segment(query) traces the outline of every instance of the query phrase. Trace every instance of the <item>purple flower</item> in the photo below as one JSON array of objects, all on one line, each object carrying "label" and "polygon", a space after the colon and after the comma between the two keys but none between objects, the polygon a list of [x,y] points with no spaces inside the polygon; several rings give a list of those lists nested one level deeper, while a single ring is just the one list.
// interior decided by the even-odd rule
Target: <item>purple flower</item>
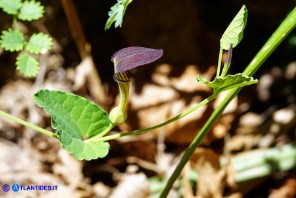
[{"label": "purple flower", "polygon": [[147,64],[152,62],[160,58],[163,54],[163,49],[155,49],[140,47],[129,47],[120,50],[112,56],[112,60],[114,63],[114,67],[115,73],[113,79],[118,83],[120,94],[120,101],[118,105],[112,109],[109,115],[109,119],[114,125],[118,125],[123,123],[126,119],[127,115],[126,113],[128,102],[130,83],[129,70],[139,66]]},{"label": "purple flower", "polygon": [[158,59],[163,55],[163,50],[161,49],[154,49],[142,47],[128,47],[120,50],[113,55],[111,60],[114,62],[115,72],[115,74],[121,72],[125,72],[132,69],[137,67],[143,65],[153,62]]}]

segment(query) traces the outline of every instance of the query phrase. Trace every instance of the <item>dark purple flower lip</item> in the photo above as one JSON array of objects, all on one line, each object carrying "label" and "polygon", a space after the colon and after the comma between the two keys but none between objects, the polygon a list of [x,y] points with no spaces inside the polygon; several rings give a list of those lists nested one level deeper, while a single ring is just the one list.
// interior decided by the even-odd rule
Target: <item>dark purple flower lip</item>
[{"label": "dark purple flower lip", "polygon": [[163,50],[161,49],[156,49],[141,47],[128,47],[120,50],[113,55],[111,60],[114,62],[115,69],[115,73],[124,72],[143,65],[151,63],[160,58],[163,54]]}]

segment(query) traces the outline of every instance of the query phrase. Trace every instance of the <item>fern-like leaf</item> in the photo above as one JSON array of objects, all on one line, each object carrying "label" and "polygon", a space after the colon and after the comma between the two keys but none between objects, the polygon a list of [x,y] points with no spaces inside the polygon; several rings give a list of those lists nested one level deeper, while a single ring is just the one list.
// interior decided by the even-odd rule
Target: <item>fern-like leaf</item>
[{"label": "fern-like leaf", "polygon": [[19,51],[23,49],[24,43],[24,37],[23,33],[16,29],[9,29],[7,30],[2,32],[1,38],[0,41],[1,47],[8,51],[12,51],[11,52],[15,51]]},{"label": "fern-like leaf", "polygon": [[117,3],[113,6],[112,6],[110,11],[108,13],[109,18],[108,19],[105,26],[105,30],[109,29],[115,21],[115,28],[120,27],[121,27],[123,19],[123,17],[125,13],[127,6],[133,1],[131,0],[117,0]]},{"label": "fern-like leaf", "polygon": [[2,8],[4,12],[8,13],[6,14],[16,15],[18,12],[18,10],[21,6],[21,1],[19,0],[0,0],[0,8]]},{"label": "fern-like leaf", "polygon": [[52,45],[51,36],[50,38],[47,34],[41,33],[36,33],[38,34],[33,34],[30,38],[25,48],[28,51],[32,53],[38,54],[47,52],[51,47]]},{"label": "fern-like leaf", "polygon": [[20,54],[17,58],[16,67],[17,65],[17,70],[25,77],[35,77],[38,71],[39,67],[39,62],[33,57],[27,54]]},{"label": "fern-like leaf", "polygon": [[41,2],[36,2],[32,0],[33,1],[25,1],[22,5],[20,9],[20,11],[18,15],[18,18],[22,20],[29,21],[36,20],[42,17],[44,12],[44,7],[39,3]]}]

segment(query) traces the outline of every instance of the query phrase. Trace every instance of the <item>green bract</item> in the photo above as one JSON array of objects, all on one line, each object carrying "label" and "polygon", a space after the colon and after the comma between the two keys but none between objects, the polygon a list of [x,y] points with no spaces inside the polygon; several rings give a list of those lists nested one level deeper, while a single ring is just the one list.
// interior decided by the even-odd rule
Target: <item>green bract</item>
[{"label": "green bract", "polygon": [[17,58],[16,67],[17,65],[17,70],[25,77],[32,77],[36,76],[37,73],[39,68],[39,62],[33,57],[27,54],[20,54]]},{"label": "green bract", "polygon": [[251,77],[245,75],[241,73],[233,75],[228,75],[224,77],[217,77],[212,81],[211,82],[198,76],[197,77],[197,81],[201,82],[213,88],[215,93],[219,93],[233,88],[242,87],[258,83],[258,80]]},{"label": "green bract", "polygon": [[97,141],[87,141],[87,139],[91,138],[107,130],[109,131],[113,126],[108,117],[108,114],[102,109],[90,101],[82,97],[69,93],[58,91],[41,90],[34,95],[34,101],[47,112],[52,116],[52,127],[57,129],[58,138],[64,149],[71,153],[79,160],[83,159],[88,160],[95,159],[99,157],[105,157],[108,153],[109,149],[109,145],[107,142]]},{"label": "green bract", "polygon": [[108,19],[105,26],[105,30],[109,29],[115,21],[115,28],[117,27],[121,27],[123,18],[124,15],[127,7],[132,1],[133,0],[117,0],[117,3],[113,6],[112,6],[110,11],[108,13],[109,18]]},{"label": "green bract", "polygon": [[16,29],[8,29],[7,31],[3,31],[1,37],[0,43],[2,48],[6,49],[5,50],[13,52],[14,51],[19,51],[23,49],[24,43],[24,38],[23,33]]},{"label": "green bract", "polygon": [[224,50],[228,50],[230,47],[231,42],[233,44],[233,48],[237,46],[239,44],[243,37],[243,31],[245,27],[246,26],[248,13],[245,5],[244,5],[237,14],[225,31],[220,40],[220,45]]}]

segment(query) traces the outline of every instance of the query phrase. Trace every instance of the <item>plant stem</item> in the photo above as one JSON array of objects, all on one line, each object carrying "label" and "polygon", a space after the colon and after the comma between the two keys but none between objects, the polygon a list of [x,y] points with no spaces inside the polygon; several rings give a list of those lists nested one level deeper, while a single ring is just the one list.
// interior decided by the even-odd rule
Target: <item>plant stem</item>
[{"label": "plant stem", "polygon": [[143,129],[136,130],[128,132],[121,133],[119,134],[111,135],[103,137],[99,137],[99,138],[96,136],[87,140],[92,142],[95,141],[107,141],[130,135],[137,135],[141,133],[142,133],[159,128],[169,124],[179,119],[180,119],[193,112],[202,106],[206,104],[212,100],[217,97],[217,94],[212,94],[212,95],[202,101],[196,105],[184,112],[162,123],[155,126]]},{"label": "plant stem", "polygon": [[12,25],[14,29],[19,30],[17,24],[17,17],[15,15],[13,18],[13,24]]},{"label": "plant stem", "polygon": [[189,146],[183,156],[173,173],[167,182],[165,187],[162,191],[160,197],[160,198],[164,198],[168,196],[167,195],[172,186],[175,181],[179,176],[183,168],[186,164],[192,155],[207,133],[211,128],[215,122],[220,116],[225,108],[232,99],[234,97],[235,97],[241,88],[237,88],[235,89],[230,91],[226,97],[219,106],[212,114],[205,124],[203,126]]},{"label": "plant stem", "polygon": [[255,73],[265,61],[272,53],[277,47],[295,27],[296,25],[296,7],[295,7],[281,24],[278,28],[269,39],[249,64],[247,68],[245,69],[243,73],[249,76],[251,76],[255,74]]},{"label": "plant stem", "polygon": [[[169,191],[176,180],[180,175],[183,168],[188,161],[195,150],[199,145],[204,137],[208,132],[214,124],[217,119],[219,118],[223,111],[226,107],[231,101],[239,92],[242,88],[235,88],[228,93],[225,98],[221,103],[215,110],[196,136],[187,149],[172,175],[168,180],[165,186],[160,195],[160,198],[164,198],[168,196]],[[244,74],[252,76],[260,67],[263,63],[270,55],[275,49],[284,39],[295,26],[296,24],[296,6],[293,10],[277,29],[266,43],[260,50],[256,55],[251,62],[244,71]]]},{"label": "plant stem", "polygon": [[102,132],[95,136],[91,138],[84,140],[84,142],[91,142],[94,140],[92,139],[97,139],[102,137],[106,135],[106,134],[110,132],[110,130],[111,130],[116,126],[112,123],[110,123],[108,127]]},{"label": "plant stem", "polygon": [[223,52],[223,48],[221,47],[220,47],[218,60],[218,64],[217,68],[216,77],[219,77],[220,75],[221,65]]},{"label": "plant stem", "polygon": [[25,121],[21,119],[4,112],[0,110],[0,115],[7,118],[12,120],[18,123],[34,130],[43,134],[51,137],[58,138],[56,134],[54,133],[39,127],[35,125]]}]

